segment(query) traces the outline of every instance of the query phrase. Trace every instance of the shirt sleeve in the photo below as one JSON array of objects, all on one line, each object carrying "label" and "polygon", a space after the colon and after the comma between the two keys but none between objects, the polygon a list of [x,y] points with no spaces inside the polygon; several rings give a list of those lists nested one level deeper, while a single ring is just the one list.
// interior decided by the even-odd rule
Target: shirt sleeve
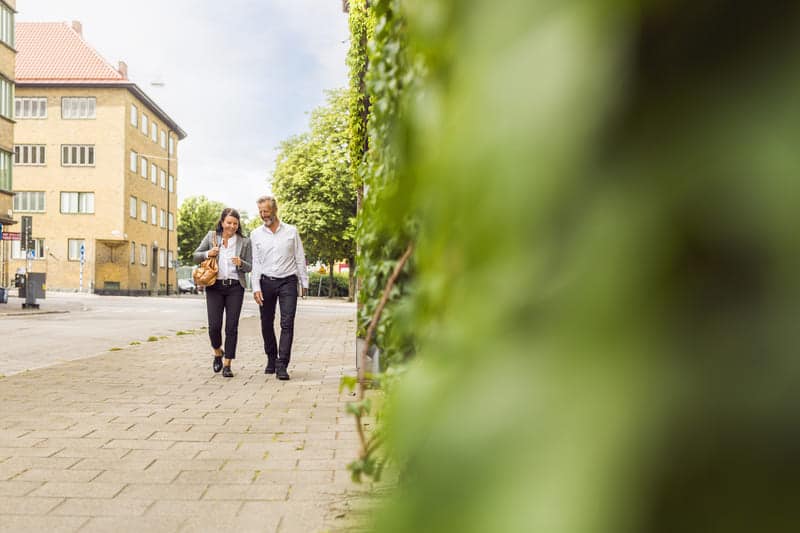
[{"label": "shirt sleeve", "polygon": [[263,267],[261,263],[261,259],[257,253],[257,247],[258,237],[255,231],[251,234],[250,241],[252,257],[251,282],[253,292],[261,292],[260,278],[263,271]]},{"label": "shirt sleeve", "polygon": [[301,283],[302,287],[308,289],[309,284],[306,261],[302,242],[298,231],[296,236],[295,259],[298,277]]}]

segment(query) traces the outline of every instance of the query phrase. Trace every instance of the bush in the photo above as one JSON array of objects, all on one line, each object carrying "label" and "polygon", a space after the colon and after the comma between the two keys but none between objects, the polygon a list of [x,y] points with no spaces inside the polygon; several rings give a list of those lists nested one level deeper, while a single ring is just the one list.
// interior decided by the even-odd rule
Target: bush
[{"label": "bush", "polygon": [[[309,272],[309,296],[330,296],[330,278],[329,274],[320,274],[316,272]],[[334,284],[333,297],[348,297],[349,279],[348,274],[334,273]]]}]

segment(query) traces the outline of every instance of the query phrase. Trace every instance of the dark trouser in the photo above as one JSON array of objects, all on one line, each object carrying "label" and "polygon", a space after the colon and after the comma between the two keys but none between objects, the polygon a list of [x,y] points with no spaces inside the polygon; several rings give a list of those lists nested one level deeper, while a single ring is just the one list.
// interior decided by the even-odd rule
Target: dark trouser
[{"label": "dark trouser", "polygon": [[216,349],[222,346],[221,330],[224,310],[225,316],[225,344],[224,348],[225,358],[235,359],[238,334],[238,326],[240,314],[242,307],[245,289],[238,281],[234,281],[228,285],[219,280],[214,284],[205,289],[206,296],[209,331],[209,336],[212,347]]},{"label": "dark trouser", "polygon": [[[276,365],[284,368],[288,366],[291,356],[291,348],[293,340],[294,321],[296,312],[298,293],[298,277],[294,275],[284,278],[270,278],[262,275],[260,283],[263,299],[263,304],[260,309],[261,326],[264,348],[270,366]],[[280,325],[281,329],[279,345],[276,341],[274,329],[274,321],[277,301],[280,307]]]}]

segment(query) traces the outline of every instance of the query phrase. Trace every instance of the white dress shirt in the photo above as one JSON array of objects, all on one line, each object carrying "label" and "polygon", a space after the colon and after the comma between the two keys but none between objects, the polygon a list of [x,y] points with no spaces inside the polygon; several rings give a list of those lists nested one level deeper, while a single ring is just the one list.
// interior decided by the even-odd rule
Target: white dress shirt
[{"label": "white dress shirt", "polygon": [[295,226],[279,221],[277,229],[274,233],[264,224],[252,232],[250,236],[253,251],[252,276],[254,287],[259,287],[260,279],[262,274],[270,277],[283,278],[293,275],[297,275],[303,288],[308,288],[308,277],[303,246],[298,232]]},{"label": "white dress shirt", "polygon": [[237,267],[233,264],[232,259],[236,254],[236,247],[238,236],[235,234],[229,238],[227,247],[223,245],[224,239],[220,238],[219,241],[218,267],[219,269],[217,278],[221,280],[229,279],[238,280]]}]

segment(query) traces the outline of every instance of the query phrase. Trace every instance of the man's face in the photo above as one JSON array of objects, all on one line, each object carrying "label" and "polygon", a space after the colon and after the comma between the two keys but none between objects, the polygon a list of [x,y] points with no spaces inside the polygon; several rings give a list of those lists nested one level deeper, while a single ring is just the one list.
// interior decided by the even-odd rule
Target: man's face
[{"label": "man's face", "polygon": [[273,211],[272,206],[269,202],[265,202],[258,205],[259,210],[259,214],[262,220],[267,226],[271,226],[275,219],[275,215]]}]

